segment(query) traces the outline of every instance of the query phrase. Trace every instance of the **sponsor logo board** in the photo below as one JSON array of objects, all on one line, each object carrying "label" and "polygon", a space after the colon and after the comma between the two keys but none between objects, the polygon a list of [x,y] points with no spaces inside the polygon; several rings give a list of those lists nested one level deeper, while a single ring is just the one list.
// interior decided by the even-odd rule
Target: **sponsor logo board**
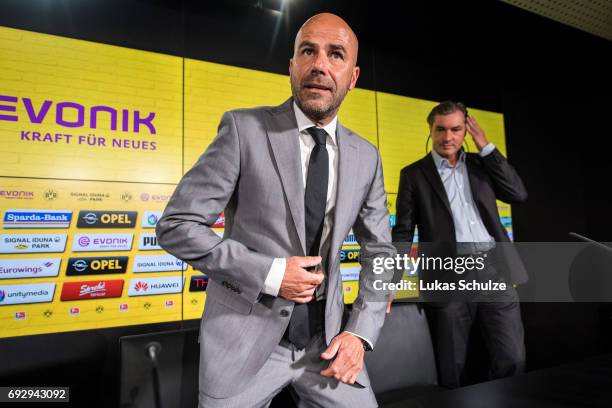
[{"label": "sponsor logo board", "polygon": [[163,212],[161,211],[145,211],[143,214],[141,222],[141,227],[144,228],[155,228],[159,219],[161,218]]},{"label": "sponsor logo board", "polygon": [[159,246],[157,238],[155,233],[140,233],[139,238],[138,249],[142,251],[153,250],[162,250],[161,246]]},{"label": "sponsor logo board", "polygon": [[28,228],[69,228],[72,216],[72,210],[49,210],[9,209],[5,211],[3,222],[3,226],[5,229]]},{"label": "sponsor logo board", "polygon": [[5,305],[40,303],[52,302],[55,290],[55,283],[39,283],[37,284],[2,285],[0,285],[0,306]]},{"label": "sponsor logo board", "polygon": [[132,271],[136,273],[147,272],[183,271],[187,269],[187,263],[171,255],[165,254],[160,255],[136,255],[133,262]]},{"label": "sponsor logo board", "polygon": [[121,257],[71,257],[68,262],[66,269],[66,275],[69,276],[96,275],[103,274],[117,274],[127,272],[128,258],[126,255]]},{"label": "sponsor logo board", "polygon": [[77,226],[79,228],[134,228],[136,224],[137,212],[135,211],[108,211],[86,210],[81,210],[78,217]]},{"label": "sponsor logo board", "polygon": [[128,251],[132,248],[133,234],[75,234],[72,249],[73,252],[84,252],[107,251]]},{"label": "sponsor logo board", "polygon": [[208,276],[206,275],[193,275],[195,276],[191,276],[190,280],[189,291],[191,292],[195,292],[206,291],[206,290],[208,283]]},{"label": "sponsor logo board", "polygon": [[121,297],[124,281],[122,280],[93,280],[89,281],[64,282],[60,298],[62,301],[79,300],[91,299],[108,298]]},{"label": "sponsor logo board", "polygon": [[0,234],[0,253],[63,253],[66,245],[67,234]]},{"label": "sponsor logo board", "polygon": [[33,258],[31,259],[0,259],[0,279],[34,278],[47,277],[53,277],[58,276],[61,262],[61,258]]},{"label": "sponsor logo board", "polygon": [[169,277],[139,278],[131,279],[129,285],[128,296],[140,296],[164,294],[177,293],[182,292],[184,279],[184,276],[171,276]]}]

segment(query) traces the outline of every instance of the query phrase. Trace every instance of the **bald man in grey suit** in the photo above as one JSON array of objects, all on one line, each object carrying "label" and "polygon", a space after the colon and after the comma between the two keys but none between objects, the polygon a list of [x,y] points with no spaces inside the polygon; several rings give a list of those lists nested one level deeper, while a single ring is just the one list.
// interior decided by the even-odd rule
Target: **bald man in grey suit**
[{"label": "bald man in grey suit", "polygon": [[[192,169],[181,180],[157,226],[158,241],[164,249],[209,275],[206,303],[201,325],[199,402],[201,407],[229,407],[268,406],[272,398],[285,386],[292,385],[304,406],[377,407],[363,363],[365,351],[374,347],[385,318],[386,293],[375,293],[373,280],[392,281],[393,270],[373,273],[374,258],[394,256],[380,157],[377,148],[337,122],[337,113],[346,93],[354,87],[358,77],[356,36],[343,20],[332,14],[320,14],[309,19],[298,32],[290,65],[290,74],[293,97],[279,106],[237,110],[224,113],[215,139]],[[344,239],[351,227],[360,243],[362,267],[358,295],[347,321],[343,322],[344,307],[339,252]],[[210,229],[218,215],[225,210],[226,224],[224,237],[220,238]]]}]

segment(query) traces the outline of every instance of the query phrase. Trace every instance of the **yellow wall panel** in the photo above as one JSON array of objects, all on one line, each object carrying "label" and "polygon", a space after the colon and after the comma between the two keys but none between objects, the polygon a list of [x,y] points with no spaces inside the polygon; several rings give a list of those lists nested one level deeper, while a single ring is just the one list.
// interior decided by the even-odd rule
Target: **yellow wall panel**
[{"label": "yellow wall panel", "polygon": [[[0,112],[17,120],[0,120],[0,175],[17,175],[28,177],[60,178],[165,183],[176,183],[181,175],[181,160],[182,58],[0,27],[0,69],[3,73],[0,85],[0,95],[11,98],[0,102],[6,108]],[[108,106],[116,111],[116,130],[111,129],[111,113],[98,112],[96,126],[92,126],[92,106]],[[145,119],[153,112],[154,116],[149,123],[152,129],[142,123],[136,132],[133,124],[137,110],[140,119]],[[123,109],[128,112],[127,127],[123,128]],[[77,105],[60,108],[65,101]],[[48,107],[45,115],[42,106]]]}]

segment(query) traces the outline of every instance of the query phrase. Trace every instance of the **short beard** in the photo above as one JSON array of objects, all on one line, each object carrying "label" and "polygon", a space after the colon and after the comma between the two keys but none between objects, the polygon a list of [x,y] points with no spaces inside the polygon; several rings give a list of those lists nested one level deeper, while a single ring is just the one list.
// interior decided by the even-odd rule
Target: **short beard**
[{"label": "short beard", "polygon": [[336,98],[332,100],[330,104],[326,107],[322,108],[311,106],[307,106],[300,100],[299,95],[299,86],[294,84],[291,80],[291,86],[293,98],[296,104],[305,115],[312,120],[316,122],[320,122],[330,117],[334,113],[338,110],[344,98],[348,92],[348,90],[345,91],[343,95]]},{"label": "short beard", "polygon": [[294,99],[297,105],[307,117],[316,122],[320,122],[329,117],[336,111],[339,105],[332,103],[327,107],[325,109],[313,106],[305,106],[294,94]]}]

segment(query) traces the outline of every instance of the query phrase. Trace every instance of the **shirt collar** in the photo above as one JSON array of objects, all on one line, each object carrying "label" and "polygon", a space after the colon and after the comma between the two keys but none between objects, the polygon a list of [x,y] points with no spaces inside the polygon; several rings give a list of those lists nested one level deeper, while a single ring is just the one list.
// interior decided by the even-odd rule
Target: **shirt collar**
[{"label": "shirt collar", "polygon": [[[294,111],[298,127],[299,132],[305,131],[308,128],[312,127],[316,125],[312,120],[308,118],[294,101],[293,103]],[[331,138],[333,144],[336,144],[336,135],[337,121],[337,116],[335,116],[332,121],[321,129],[324,129]]]},{"label": "shirt collar", "polygon": [[[437,169],[440,169],[444,167],[452,168],[449,163],[447,159],[438,154],[435,150],[432,149],[432,156],[435,163]],[[457,164],[466,162],[465,161],[466,157],[465,151],[461,148],[459,155],[459,159],[457,163]]]}]

